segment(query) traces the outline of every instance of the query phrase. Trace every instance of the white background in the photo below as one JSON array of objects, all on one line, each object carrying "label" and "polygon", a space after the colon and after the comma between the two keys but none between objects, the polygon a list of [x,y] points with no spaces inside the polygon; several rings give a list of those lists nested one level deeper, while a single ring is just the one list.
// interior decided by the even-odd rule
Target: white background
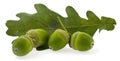
[{"label": "white background", "polygon": [[[0,61],[36,61],[120,61],[120,20],[120,4],[119,0],[0,0]],[[24,12],[31,13],[31,14],[36,12],[34,8],[34,4],[37,4],[35,3],[40,3],[44,4],[49,8],[54,11],[60,14],[65,17],[67,16],[65,10],[66,6],[68,6],[69,5],[74,7],[80,15],[81,17],[86,18],[86,11],[89,10],[93,11],[98,17],[104,16],[111,17],[115,19],[117,23],[116,28],[112,31],[106,31],[104,30],[100,33],[99,34],[98,30],[94,36],[95,45],[94,46],[90,51],[84,52],[77,51],[70,48],[69,48],[68,44],[64,49],[57,51],[53,51],[49,49],[48,50],[40,51],[36,51],[35,49],[27,55],[22,57],[15,56],[12,52],[11,48],[12,44],[10,43],[17,37],[13,37],[6,35],[6,32],[7,28],[5,25],[6,21],[10,19],[20,19],[15,16],[15,15],[20,12]]]}]

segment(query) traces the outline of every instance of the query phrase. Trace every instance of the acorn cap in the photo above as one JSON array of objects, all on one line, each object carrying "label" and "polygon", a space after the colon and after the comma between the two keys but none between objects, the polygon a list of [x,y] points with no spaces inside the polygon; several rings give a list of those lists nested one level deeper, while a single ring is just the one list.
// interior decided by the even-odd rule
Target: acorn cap
[{"label": "acorn cap", "polygon": [[48,32],[42,29],[33,29],[29,30],[26,34],[26,36],[32,41],[35,48],[39,46],[41,46],[45,44],[46,43],[47,43],[49,37]]}]

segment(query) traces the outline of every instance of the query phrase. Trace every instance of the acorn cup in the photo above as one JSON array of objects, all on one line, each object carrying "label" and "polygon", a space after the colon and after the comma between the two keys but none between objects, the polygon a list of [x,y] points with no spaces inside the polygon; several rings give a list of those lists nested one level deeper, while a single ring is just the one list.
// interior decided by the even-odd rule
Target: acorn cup
[{"label": "acorn cup", "polygon": [[88,34],[84,32],[78,32],[80,31],[73,33],[71,37],[70,44],[69,44],[71,48],[75,49],[76,50],[82,51],[86,51],[90,50],[93,46],[94,45],[94,41],[92,37]]},{"label": "acorn cup", "polygon": [[48,42],[49,48],[55,51],[59,50],[65,47],[69,40],[69,34],[65,31],[61,29],[58,29],[54,31],[51,35]]},{"label": "acorn cup", "polygon": [[35,48],[40,47],[38,46],[42,46],[47,43],[48,43],[48,39],[49,37],[48,32],[42,29],[31,29],[33,30],[29,30],[26,34],[27,37],[32,41]]}]

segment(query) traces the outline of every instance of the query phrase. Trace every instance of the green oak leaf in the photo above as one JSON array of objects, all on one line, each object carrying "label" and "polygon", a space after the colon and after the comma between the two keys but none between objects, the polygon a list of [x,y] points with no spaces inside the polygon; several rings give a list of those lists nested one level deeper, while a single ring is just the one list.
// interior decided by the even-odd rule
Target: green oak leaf
[{"label": "green oak leaf", "polygon": [[42,4],[35,4],[35,7],[37,11],[37,13],[32,14],[24,13],[20,13],[16,15],[16,16],[20,18],[20,20],[8,20],[6,23],[6,27],[7,25],[8,29],[6,33],[11,36],[19,36],[24,35],[27,31],[31,29],[35,29],[39,28],[47,30],[50,34],[51,33],[56,29],[61,28],[65,30],[71,34],[77,31],[85,32],[91,35],[92,36],[94,35],[98,28],[100,30],[98,31],[105,30],[113,30],[115,26],[116,23],[114,19],[112,18],[102,16],[101,19],[96,16],[92,11],[87,11],[86,15],[87,17],[87,19],[80,17],[78,13],[77,13],[73,7],[69,6],[66,8],[66,12],[68,16],[69,17],[63,17],[57,13],[51,10],[44,5]]}]

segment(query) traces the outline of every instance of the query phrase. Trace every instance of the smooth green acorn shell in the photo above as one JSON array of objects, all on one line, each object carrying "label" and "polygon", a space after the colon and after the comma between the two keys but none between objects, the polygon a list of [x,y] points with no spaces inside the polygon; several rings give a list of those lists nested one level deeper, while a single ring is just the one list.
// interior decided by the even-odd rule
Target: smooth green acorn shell
[{"label": "smooth green acorn shell", "polygon": [[18,56],[23,56],[29,53],[33,48],[32,41],[31,43],[30,39],[25,36],[21,36],[19,37],[12,42],[12,49],[14,54]]},{"label": "smooth green acorn shell", "polygon": [[35,48],[43,45],[46,43],[48,43],[48,39],[49,37],[48,32],[42,29],[31,29],[33,30],[29,30],[26,34],[26,36],[28,36],[31,40],[32,41]]},{"label": "smooth green acorn shell", "polygon": [[55,51],[58,50],[59,50],[65,47],[65,46],[68,42],[69,40],[69,36],[67,32],[63,30],[59,29],[58,29],[56,30],[55,30],[52,34],[49,39],[48,44],[51,49]]},{"label": "smooth green acorn shell", "polygon": [[86,51],[91,49],[93,47],[94,41],[92,37],[88,34],[84,32],[76,32],[72,34],[70,42],[70,47],[71,47],[76,50],[82,51]]}]

